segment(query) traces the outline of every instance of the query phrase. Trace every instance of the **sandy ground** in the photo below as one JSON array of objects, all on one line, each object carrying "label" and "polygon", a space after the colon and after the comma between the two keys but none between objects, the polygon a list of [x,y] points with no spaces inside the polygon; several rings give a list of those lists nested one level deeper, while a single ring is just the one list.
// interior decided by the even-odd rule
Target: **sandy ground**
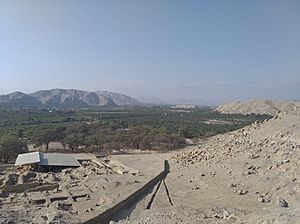
[{"label": "sandy ground", "polygon": [[[131,212],[128,219],[118,221],[122,223],[256,223],[260,224],[279,223],[300,223],[300,110],[298,109],[288,114],[283,113],[278,116],[261,124],[255,124],[240,130],[230,133],[213,137],[204,142],[199,142],[196,147],[191,146],[178,153],[151,155],[145,161],[143,157],[136,156],[133,160],[127,157],[117,158],[125,163],[129,163],[137,167],[142,167],[147,163],[144,169],[156,164],[153,160],[161,161],[169,159],[171,173],[167,177],[164,184],[160,185],[155,196],[157,185],[149,195],[139,202]],[[154,198],[151,207],[148,206],[153,196]]]},{"label": "sandy ground", "polygon": [[[171,199],[171,203],[168,196],[166,188],[162,182],[150,208],[147,207],[157,189],[158,185],[143,199],[132,208],[130,215],[130,220],[121,221],[121,223],[225,223],[300,223],[300,216],[297,198],[293,200],[289,199],[289,208],[280,207],[275,199],[267,203],[262,203],[259,199],[263,195],[272,196],[267,193],[277,185],[282,185],[276,181],[275,177],[271,179],[259,175],[258,177],[253,176],[244,179],[238,177],[241,170],[239,161],[235,161],[236,168],[229,171],[225,168],[227,164],[212,165],[208,162],[194,166],[183,167],[171,159],[170,164],[171,172],[164,181],[166,185]],[[150,155],[149,161],[153,160],[163,162],[164,159],[170,158],[170,154],[165,154],[161,155]],[[141,156],[135,156],[136,167],[143,166],[144,162],[144,158],[138,158]],[[119,158],[122,162],[132,161],[132,158]],[[292,181],[288,176],[285,181]],[[239,190],[244,191],[240,196]],[[298,187],[299,186],[296,182],[294,185]],[[115,217],[117,222],[119,217]],[[231,171],[231,175],[227,174]]]}]

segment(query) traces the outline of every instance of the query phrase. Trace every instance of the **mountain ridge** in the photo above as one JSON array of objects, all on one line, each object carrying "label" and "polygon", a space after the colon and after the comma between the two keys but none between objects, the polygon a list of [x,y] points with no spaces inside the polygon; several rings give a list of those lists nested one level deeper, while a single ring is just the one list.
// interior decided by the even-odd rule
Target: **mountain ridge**
[{"label": "mountain ridge", "polygon": [[0,95],[0,106],[17,107],[27,107],[31,108],[46,107],[70,107],[68,108],[77,107],[86,107],[109,106],[138,106],[142,104],[131,97],[124,94],[117,93],[106,91],[93,91],[93,92],[74,89],[66,89],[54,88],[56,89],[42,90],[36,91],[32,93],[27,94],[19,91],[14,92],[4,95]]}]

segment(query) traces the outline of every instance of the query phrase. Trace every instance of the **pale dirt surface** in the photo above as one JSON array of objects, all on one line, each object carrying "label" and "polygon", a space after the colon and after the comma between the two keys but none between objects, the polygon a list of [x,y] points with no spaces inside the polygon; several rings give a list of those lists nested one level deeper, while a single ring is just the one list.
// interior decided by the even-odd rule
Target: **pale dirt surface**
[{"label": "pale dirt surface", "polygon": [[[169,159],[171,173],[167,177],[165,181],[173,204],[172,206],[167,195],[165,186],[161,183],[150,209],[146,209],[156,189],[136,205],[129,218],[118,222],[123,223],[228,223],[255,223],[259,224],[284,223],[300,223],[300,107],[286,114],[282,112],[277,116],[260,124],[254,124],[237,131],[212,137],[207,140],[190,147],[179,153],[154,155],[158,160]],[[146,163],[143,157],[140,161],[136,159],[135,165]],[[151,167],[152,162],[149,158],[146,167]]]},{"label": "pale dirt surface", "polygon": [[219,112],[226,114],[244,114],[244,115],[253,113],[254,114],[266,114],[274,116],[275,115],[279,112],[287,112],[291,110],[296,106],[300,106],[300,102],[293,101],[287,102],[289,101],[282,101],[262,100],[252,100],[254,101],[244,102],[238,102],[226,104],[222,105],[215,110]]}]

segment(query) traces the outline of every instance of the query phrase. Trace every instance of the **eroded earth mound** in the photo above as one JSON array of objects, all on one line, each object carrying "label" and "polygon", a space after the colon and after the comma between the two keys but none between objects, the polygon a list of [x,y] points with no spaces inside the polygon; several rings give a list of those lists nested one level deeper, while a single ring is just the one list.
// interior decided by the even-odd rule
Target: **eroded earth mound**
[{"label": "eroded earth mound", "polygon": [[275,115],[279,112],[287,112],[291,110],[296,106],[300,106],[300,102],[293,101],[287,102],[289,101],[283,101],[261,100],[252,100],[254,101],[244,102],[237,102],[233,103],[225,104],[217,108],[216,111],[226,114],[245,114],[243,115],[250,114],[266,114],[274,116]]}]

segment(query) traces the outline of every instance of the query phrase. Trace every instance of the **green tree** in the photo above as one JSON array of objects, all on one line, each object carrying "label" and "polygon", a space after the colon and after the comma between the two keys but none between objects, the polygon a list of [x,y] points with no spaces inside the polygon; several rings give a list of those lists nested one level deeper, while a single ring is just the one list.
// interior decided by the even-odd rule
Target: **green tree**
[{"label": "green tree", "polygon": [[187,138],[191,138],[194,137],[192,133],[190,132],[192,132],[191,128],[186,125],[181,127],[180,127],[177,133],[178,134],[183,137]]},{"label": "green tree", "polygon": [[74,135],[70,135],[65,138],[64,138],[63,142],[68,145],[68,147],[72,149],[72,152],[77,151],[79,147],[80,146],[85,145],[85,139],[83,135],[82,135],[72,134]]},{"label": "green tree", "polygon": [[19,138],[23,138],[24,136],[23,132],[24,134],[24,130],[22,128],[18,128],[17,131],[17,133],[16,133]]},{"label": "green tree", "polygon": [[13,136],[2,136],[0,140],[0,157],[2,161],[3,162],[7,163],[9,160],[14,159],[16,158],[18,154],[23,153],[28,151],[27,146],[27,144],[26,144],[17,138]]},{"label": "green tree", "polygon": [[66,128],[57,127],[59,128],[48,128],[37,130],[34,134],[32,138],[33,141],[36,147],[44,145],[46,146],[46,150],[48,151],[49,147],[49,143],[52,141],[58,141],[63,139],[65,135],[64,133],[65,129]]}]

